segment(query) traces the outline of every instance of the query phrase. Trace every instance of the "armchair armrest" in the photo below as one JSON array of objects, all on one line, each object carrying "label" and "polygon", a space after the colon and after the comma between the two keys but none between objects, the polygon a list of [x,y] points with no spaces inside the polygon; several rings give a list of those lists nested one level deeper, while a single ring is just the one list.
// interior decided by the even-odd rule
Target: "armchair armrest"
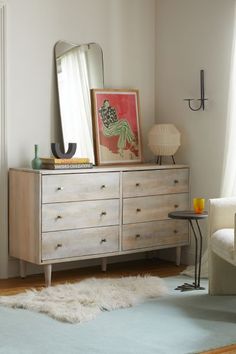
[{"label": "armchair armrest", "polygon": [[216,231],[223,228],[234,228],[235,226],[236,201],[236,197],[228,197],[226,198],[221,198],[209,199],[209,207],[208,211],[209,215],[208,220],[208,232],[209,238]]}]

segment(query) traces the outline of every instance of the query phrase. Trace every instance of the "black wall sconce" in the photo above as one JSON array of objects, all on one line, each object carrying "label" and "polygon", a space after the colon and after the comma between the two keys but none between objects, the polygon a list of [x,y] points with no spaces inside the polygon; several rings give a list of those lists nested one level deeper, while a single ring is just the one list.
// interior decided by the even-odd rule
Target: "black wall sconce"
[{"label": "black wall sconce", "polygon": [[188,101],[188,105],[191,110],[194,111],[199,111],[201,108],[204,112],[205,106],[205,101],[209,100],[206,98],[205,97],[204,79],[204,70],[200,70],[200,96],[201,98],[197,100],[200,101],[200,106],[197,108],[193,108],[191,105],[191,101],[195,100],[193,99],[185,99],[183,100]]}]

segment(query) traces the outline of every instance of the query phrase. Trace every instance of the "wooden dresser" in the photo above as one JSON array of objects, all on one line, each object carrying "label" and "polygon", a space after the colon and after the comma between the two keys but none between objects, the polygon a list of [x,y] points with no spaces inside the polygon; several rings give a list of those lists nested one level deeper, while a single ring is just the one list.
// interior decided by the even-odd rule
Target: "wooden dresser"
[{"label": "wooden dresser", "polygon": [[133,166],[95,167],[91,169],[49,171],[51,170],[10,169],[9,188],[9,223],[10,255],[20,259],[21,276],[25,276],[25,262],[44,265],[46,285],[50,285],[52,264],[92,258],[102,258],[102,268],[106,270],[106,258],[112,256],[175,247],[177,251],[177,264],[179,264],[181,246],[189,245],[189,234],[187,221],[168,219],[169,211],[189,209],[189,167],[182,165],[160,165],[141,164]]}]

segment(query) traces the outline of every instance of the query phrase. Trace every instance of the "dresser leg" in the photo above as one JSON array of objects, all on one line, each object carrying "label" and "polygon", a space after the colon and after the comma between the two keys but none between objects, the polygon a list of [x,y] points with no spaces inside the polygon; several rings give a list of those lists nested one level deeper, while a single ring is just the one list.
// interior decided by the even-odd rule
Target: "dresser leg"
[{"label": "dresser leg", "polygon": [[19,261],[20,265],[20,276],[21,278],[25,278],[26,276],[26,262],[23,260],[21,260]]},{"label": "dresser leg", "polygon": [[104,273],[107,269],[107,258],[102,258],[101,269]]},{"label": "dresser leg", "polygon": [[51,286],[51,281],[52,265],[50,264],[46,264],[48,265],[44,265],[44,269],[45,281],[45,285],[46,287]]},{"label": "dresser leg", "polygon": [[177,247],[176,248],[176,265],[179,266],[180,265],[181,255],[181,247],[179,246]]}]

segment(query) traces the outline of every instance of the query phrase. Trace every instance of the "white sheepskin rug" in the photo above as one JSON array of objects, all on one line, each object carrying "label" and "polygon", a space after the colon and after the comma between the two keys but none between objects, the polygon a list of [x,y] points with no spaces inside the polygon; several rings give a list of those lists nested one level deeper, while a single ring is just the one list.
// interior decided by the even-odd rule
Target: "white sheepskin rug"
[{"label": "white sheepskin rug", "polygon": [[167,289],[162,279],[154,276],[130,276],[132,277],[114,278],[102,278],[104,279],[91,278],[75,283],[58,285],[42,289],[38,291],[33,289],[17,295],[0,297],[0,304],[9,307],[26,309],[47,314],[53,318],[63,322],[76,323],[87,321],[95,318],[101,311],[109,311],[120,308],[125,308],[133,306],[146,300],[156,298],[167,293]]}]

